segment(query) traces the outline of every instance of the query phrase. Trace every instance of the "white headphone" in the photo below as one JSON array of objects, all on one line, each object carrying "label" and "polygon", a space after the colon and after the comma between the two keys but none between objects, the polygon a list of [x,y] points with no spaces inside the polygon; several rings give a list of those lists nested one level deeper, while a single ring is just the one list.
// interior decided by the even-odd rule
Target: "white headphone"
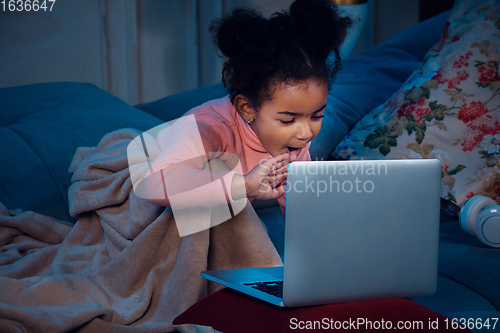
[{"label": "white headphone", "polygon": [[460,224],[463,230],[469,234],[476,237],[484,244],[491,247],[500,248],[500,206],[491,198],[483,196],[474,196],[464,202],[460,210],[459,217]]}]

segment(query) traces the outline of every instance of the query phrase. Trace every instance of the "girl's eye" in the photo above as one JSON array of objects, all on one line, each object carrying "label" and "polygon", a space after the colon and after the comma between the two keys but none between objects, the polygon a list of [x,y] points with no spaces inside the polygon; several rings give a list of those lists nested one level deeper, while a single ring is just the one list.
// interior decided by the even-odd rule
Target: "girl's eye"
[{"label": "girl's eye", "polygon": [[[286,124],[290,124],[294,122],[296,120],[294,119],[290,120],[280,120],[281,123]],[[324,115],[321,115],[317,116],[312,116],[311,118],[315,120],[316,120],[320,119],[324,117]]]}]

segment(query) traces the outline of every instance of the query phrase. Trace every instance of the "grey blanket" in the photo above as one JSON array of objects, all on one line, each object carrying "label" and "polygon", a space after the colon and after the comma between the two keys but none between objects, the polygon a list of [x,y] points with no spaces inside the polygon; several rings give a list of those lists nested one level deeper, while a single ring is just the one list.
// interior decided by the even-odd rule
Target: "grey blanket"
[{"label": "grey blanket", "polygon": [[213,228],[184,237],[179,237],[172,212],[169,208],[155,206],[134,194],[128,168],[127,145],[141,132],[131,129],[123,129],[106,135],[95,148],[78,148],[68,170],[72,173],[72,184],[69,189],[70,214],[78,220],[73,224],[29,211],[11,211],[0,203],[0,332],[130,332],[164,332],[173,330],[172,320],[194,303],[222,287],[200,278],[201,270],[281,265],[281,260],[262,225],[254,222],[255,213],[250,205],[234,218]]}]

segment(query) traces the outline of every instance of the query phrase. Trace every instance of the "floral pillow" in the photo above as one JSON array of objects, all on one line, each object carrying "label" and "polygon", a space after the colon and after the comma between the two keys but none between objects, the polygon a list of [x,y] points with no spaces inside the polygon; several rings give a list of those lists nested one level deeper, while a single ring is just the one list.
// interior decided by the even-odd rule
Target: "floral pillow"
[{"label": "floral pillow", "polygon": [[422,63],[401,88],[385,103],[364,117],[347,135],[334,151],[333,157],[349,159],[382,159],[437,158],[442,161],[442,197],[460,206],[466,199],[474,195],[490,196],[500,204],[500,78],[499,74],[500,54],[500,2],[492,0],[457,0],[455,4],[440,41],[426,55]]}]

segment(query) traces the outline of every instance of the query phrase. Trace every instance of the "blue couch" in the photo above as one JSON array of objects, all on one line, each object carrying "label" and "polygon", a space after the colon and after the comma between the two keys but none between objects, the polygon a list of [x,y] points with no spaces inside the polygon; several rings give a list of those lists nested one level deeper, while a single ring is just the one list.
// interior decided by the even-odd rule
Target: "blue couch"
[{"label": "blue couch", "polygon": [[[38,84],[0,89],[0,137],[2,141],[0,159],[0,202],[10,209],[30,210],[66,221],[73,221],[68,212],[68,189],[70,182],[68,167],[77,147],[95,146],[106,133],[122,128],[130,127],[145,131],[165,122],[179,117],[191,108],[208,100],[226,95],[227,91],[219,84],[203,87],[164,98],[154,102],[131,106],[90,84],[82,83],[60,82]],[[393,92],[397,90],[421,62],[426,52],[439,40],[448,15],[449,11],[408,29],[365,52],[344,61],[343,69],[334,81],[329,97],[321,132],[311,146],[312,159],[326,159],[349,130],[364,115],[387,100]],[[450,217],[443,214],[441,220],[438,289],[434,296],[413,299],[431,309],[452,318],[500,318],[500,250],[488,248],[461,230],[456,217]],[[255,202],[254,206],[267,227],[270,237],[279,252],[283,256],[284,219],[275,201]],[[495,328],[500,332],[500,322]]]}]

